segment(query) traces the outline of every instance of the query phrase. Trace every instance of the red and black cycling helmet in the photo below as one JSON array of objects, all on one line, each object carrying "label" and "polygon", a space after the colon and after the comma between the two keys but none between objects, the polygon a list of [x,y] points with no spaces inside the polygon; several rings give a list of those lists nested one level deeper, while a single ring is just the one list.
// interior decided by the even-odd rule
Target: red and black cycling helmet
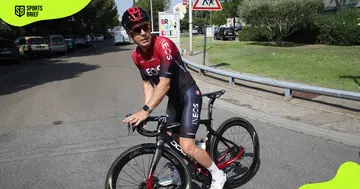
[{"label": "red and black cycling helmet", "polygon": [[145,21],[151,21],[151,18],[148,12],[142,8],[137,6],[134,6],[126,10],[122,17],[122,21],[121,22],[124,29],[129,30],[132,24],[133,25],[135,23]]}]

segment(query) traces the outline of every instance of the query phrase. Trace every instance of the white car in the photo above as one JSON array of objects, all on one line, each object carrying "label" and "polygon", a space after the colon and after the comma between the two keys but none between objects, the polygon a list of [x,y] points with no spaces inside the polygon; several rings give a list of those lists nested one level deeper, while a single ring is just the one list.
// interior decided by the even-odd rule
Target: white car
[{"label": "white car", "polygon": [[95,36],[95,41],[102,41],[100,42],[104,41],[104,36],[101,34],[97,34],[93,35]]},{"label": "white car", "polygon": [[123,31],[115,31],[114,34],[114,44],[116,45],[123,44],[127,43],[125,44],[129,44],[130,42],[129,36],[128,36],[125,31],[125,36]]},{"label": "white car", "polygon": [[56,52],[66,53],[67,51],[67,43],[65,42],[65,38],[61,35],[50,35],[46,37],[48,38],[50,52],[51,52],[58,53]]}]

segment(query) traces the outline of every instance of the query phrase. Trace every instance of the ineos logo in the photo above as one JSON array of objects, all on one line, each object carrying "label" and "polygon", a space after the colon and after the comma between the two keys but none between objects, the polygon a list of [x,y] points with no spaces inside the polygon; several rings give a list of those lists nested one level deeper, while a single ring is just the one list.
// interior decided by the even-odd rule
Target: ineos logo
[{"label": "ineos logo", "polygon": [[199,116],[198,112],[199,114],[199,104],[197,103],[193,103],[193,107],[192,112],[193,110],[192,117],[192,124],[196,125],[198,122]]},{"label": "ineos logo", "polygon": [[163,48],[166,55],[167,55],[167,59],[170,60],[174,59],[173,58],[171,54],[171,50],[169,46],[169,43],[167,42],[164,41],[166,40],[162,40],[161,43],[162,48]]},{"label": "ineos logo", "polygon": [[158,75],[158,73],[160,70],[160,65],[158,65],[155,70],[155,68],[149,68],[145,69],[147,75],[150,76],[154,76]]}]

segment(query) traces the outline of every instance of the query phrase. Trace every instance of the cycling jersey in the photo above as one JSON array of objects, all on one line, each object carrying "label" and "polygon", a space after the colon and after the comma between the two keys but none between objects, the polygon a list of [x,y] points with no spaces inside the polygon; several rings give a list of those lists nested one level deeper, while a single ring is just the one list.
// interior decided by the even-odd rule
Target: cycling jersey
[{"label": "cycling jersey", "polygon": [[170,39],[159,36],[153,36],[151,47],[144,53],[140,48],[136,48],[132,55],[133,61],[139,70],[143,80],[148,80],[153,86],[159,83],[159,78],[162,77],[170,78],[170,88],[167,94],[169,97],[169,101],[167,106],[168,122],[172,123],[176,121],[180,123],[180,129],[179,127],[172,129],[173,133],[180,134],[181,137],[190,138],[195,138],[198,129],[201,109],[202,105],[202,98],[201,93],[195,81],[191,75],[186,69],[183,62],[180,54],[175,44]]},{"label": "cycling jersey", "polygon": [[148,52],[143,52],[139,47],[135,49],[132,55],[133,61],[140,71],[143,80],[148,80],[153,86],[159,84],[159,77],[165,77],[171,79],[170,88],[167,95],[170,96],[175,96],[179,97],[185,94],[188,88],[195,84],[195,81],[190,74],[186,69],[179,52],[174,42],[167,38],[159,36],[153,36],[151,47],[146,51]]}]

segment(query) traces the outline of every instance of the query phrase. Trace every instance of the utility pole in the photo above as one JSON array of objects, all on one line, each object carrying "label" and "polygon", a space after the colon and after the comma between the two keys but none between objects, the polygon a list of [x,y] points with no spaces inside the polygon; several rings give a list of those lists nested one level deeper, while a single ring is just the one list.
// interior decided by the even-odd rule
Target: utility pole
[{"label": "utility pole", "polygon": [[189,54],[192,55],[193,55],[193,45],[192,42],[193,44],[192,36],[193,38],[192,33],[193,28],[192,21],[192,0],[189,0]]},{"label": "utility pole", "polygon": [[154,32],[154,26],[153,17],[153,13],[152,0],[150,0],[150,4],[151,14],[151,22],[152,32]]}]

